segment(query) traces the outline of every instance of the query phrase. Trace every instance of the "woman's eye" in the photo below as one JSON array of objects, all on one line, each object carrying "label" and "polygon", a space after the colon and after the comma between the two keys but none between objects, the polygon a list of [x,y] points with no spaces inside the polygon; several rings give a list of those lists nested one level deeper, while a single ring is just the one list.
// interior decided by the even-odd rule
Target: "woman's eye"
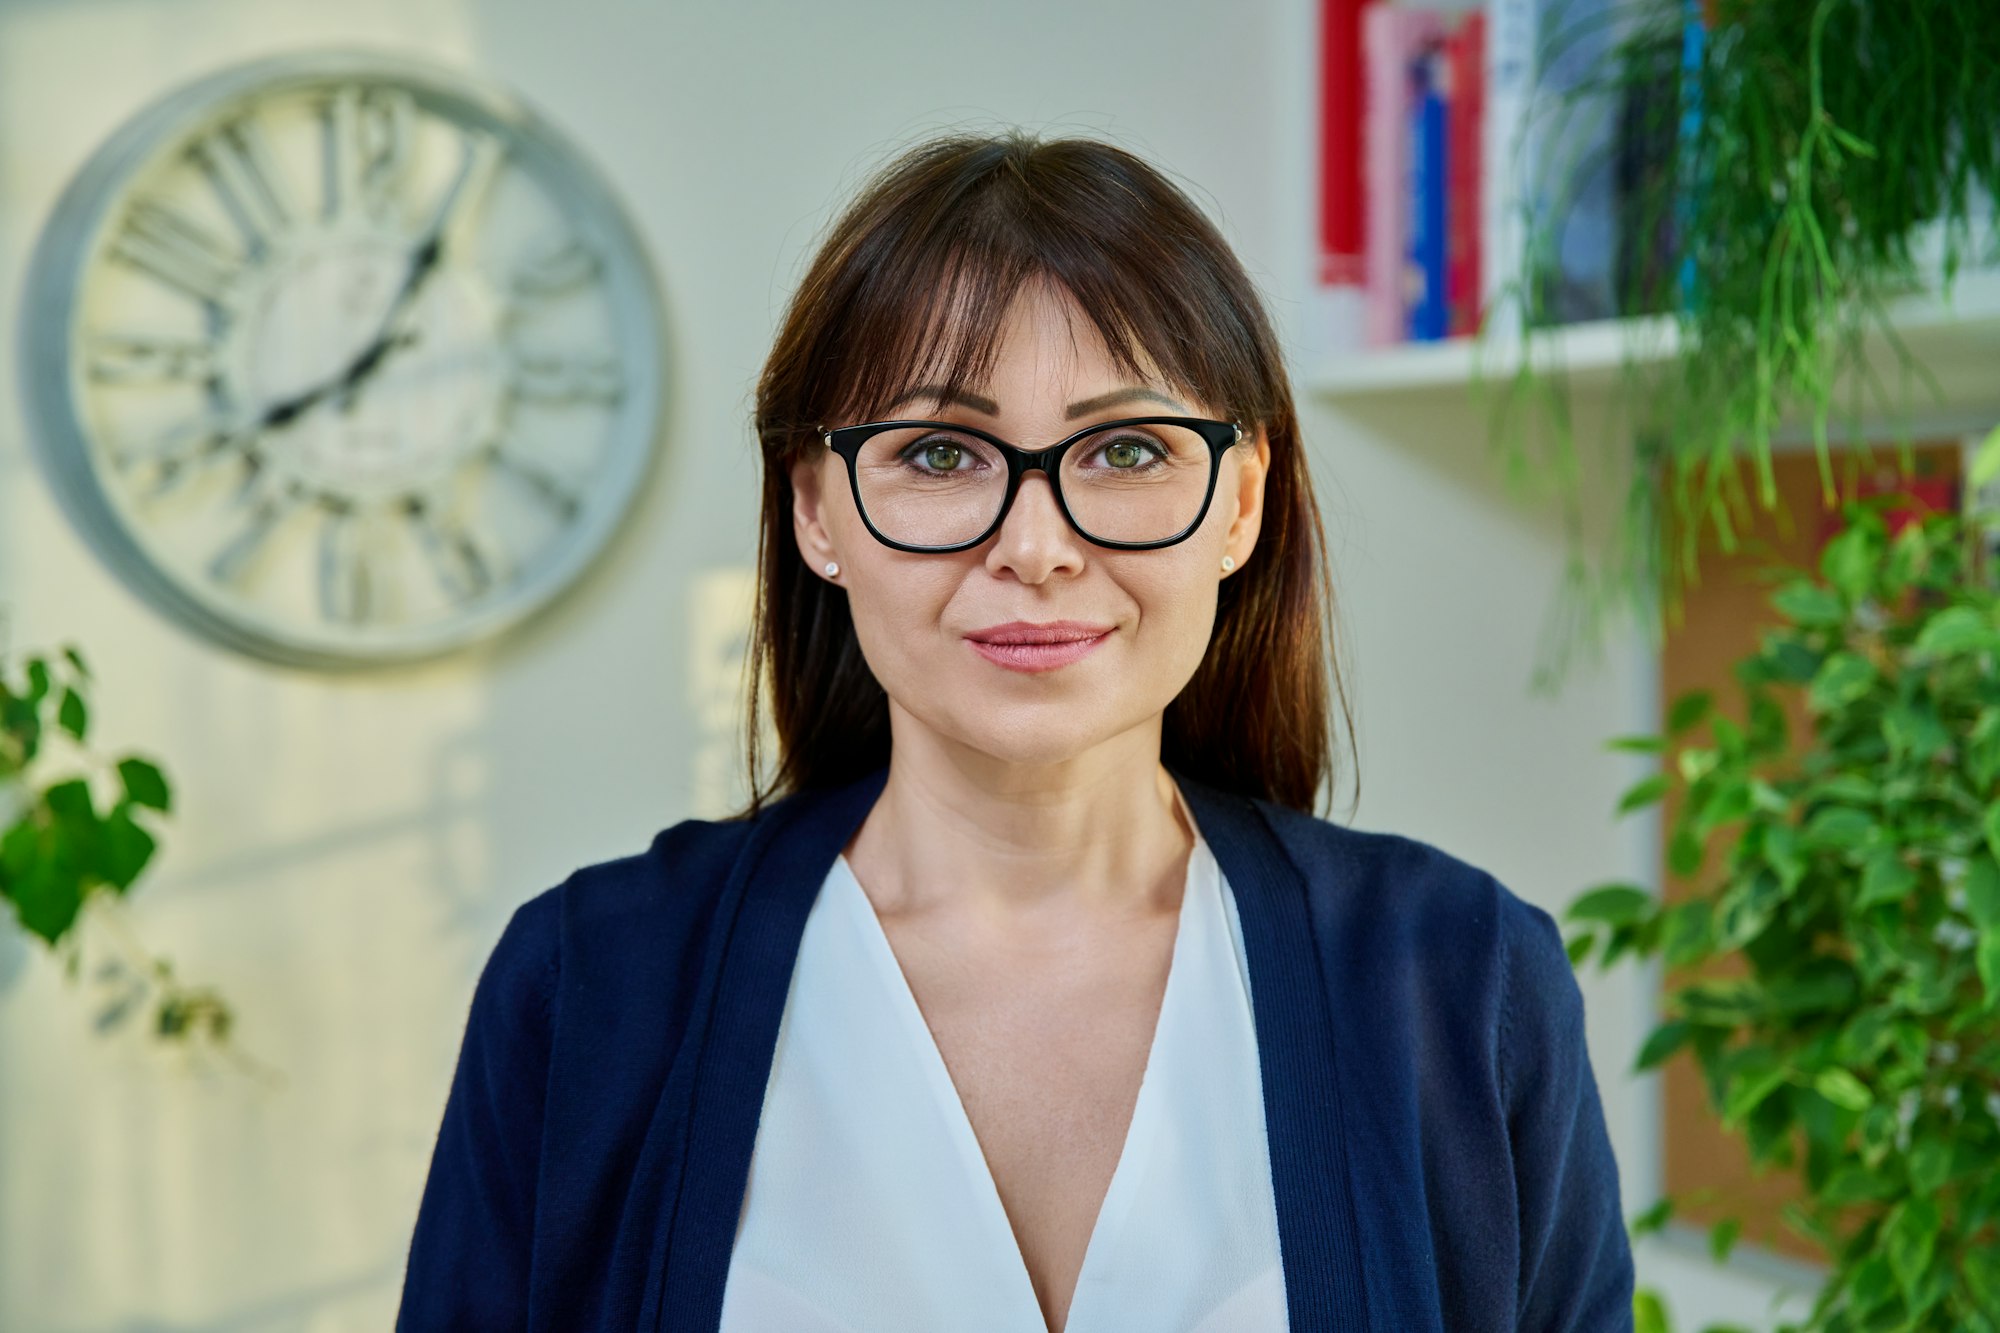
[{"label": "woman's eye", "polygon": [[1100,448],[1099,455],[1107,466],[1114,470],[1131,470],[1144,467],[1148,462],[1156,458],[1164,457],[1164,451],[1154,442],[1143,437],[1133,436],[1123,436],[1108,442]]},{"label": "woman's eye", "polygon": [[941,437],[919,440],[901,452],[905,462],[914,462],[922,472],[968,472],[978,465],[978,459],[959,441]]}]

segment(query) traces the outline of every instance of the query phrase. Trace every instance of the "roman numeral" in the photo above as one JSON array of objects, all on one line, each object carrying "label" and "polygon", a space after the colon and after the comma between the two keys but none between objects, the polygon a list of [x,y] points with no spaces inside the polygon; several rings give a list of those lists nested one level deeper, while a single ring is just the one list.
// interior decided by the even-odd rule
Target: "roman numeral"
[{"label": "roman numeral", "polygon": [[368,539],[363,522],[350,507],[342,506],[331,513],[322,528],[319,552],[318,577],[320,612],[325,621],[358,626],[386,610],[385,584],[378,571],[378,550]]},{"label": "roman numeral", "polygon": [[472,534],[454,518],[438,516],[423,501],[413,499],[405,506],[413,529],[443,587],[455,601],[466,602],[481,596],[493,586],[495,577],[491,564]]},{"label": "roman numeral", "polygon": [[262,130],[255,121],[245,118],[222,125],[188,150],[202,169],[222,205],[243,236],[246,251],[260,259],[270,251],[276,237],[291,226],[292,217]]},{"label": "roman numeral", "polygon": [[530,257],[515,268],[508,278],[510,290],[517,299],[528,301],[552,300],[596,278],[603,267],[597,252],[578,240],[571,239]]},{"label": "roman numeral", "polygon": [[250,566],[281,521],[291,513],[298,501],[298,492],[268,495],[258,502],[239,534],[215,554],[208,567],[209,576],[217,583],[240,585]]},{"label": "roman numeral", "polygon": [[150,469],[150,487],[139,492],[141,500],[152,501],[175,491],[191,477],[233,455],[248,457],[256,434],[232,428],[213,416],[202,415],[174,426],[143,449],[125,451],[113,459],[120,472]]},{"label": "roman numeral", "polygon": [[546,471],[511,455],[496,446],[491,451],[489,456],[493,466],[511,475],[528,488],[534,495],[560,514],[565,523],[573,521],[581,508],[581,499],[575,491],[565,486]]},{"label": "roman numeral", "polygon": [[474,131],[465,131],[461,140],[461,158],[458,170],[436,204],[424,235],[438,237],[446,253],[457,253],[470,241],[470,234],[505,163],[506,151],[505,145],[490,135]]},{"label": "roman numeral", "polygon": [[112,255],[144,270],[162,282],[212,306],[223,307],[241,270],[238,255],[211,231],[170,206],[143,198],[130,205],[123,227],[111,250]]},{"label": "roman numeral", "polygon": [[203,341],[92,332],[85,340],[86,371],[93,381],[112,383],[167,381],[206,382],[217,376],[217,346]]},{"label": "roman numeral", "polygon": [[338,89],[322,106],[323,168],[323,216],[329,220],[356,216],[377,222],[390,222],[411,174],[416,117],[415,101],[404,90],[350,86]]},{"label": "roman numeral", "polygon": [[617,403],[624,395],[622,367],[613,356],[516,354],[510,366],[509,386],[516,395],[534,401],[552,404],[564,404],[580,402]]}]

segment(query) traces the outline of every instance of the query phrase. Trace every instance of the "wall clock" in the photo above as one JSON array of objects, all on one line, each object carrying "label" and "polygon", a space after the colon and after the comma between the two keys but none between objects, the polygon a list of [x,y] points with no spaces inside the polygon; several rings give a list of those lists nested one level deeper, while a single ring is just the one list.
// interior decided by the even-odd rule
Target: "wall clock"
[{"label": "wall clock", "polygon": [[62,193],[36,245],[18,317],[22,389],[33,448],[71,520],[133,591],[180,622],[240,652],[330,670],[434,657],[504,630],[568,588],[609,539],[645,477],[658,431],[662,345],[655,281],[636,232],[594,167],[511,93],[462,73],[386,53],[344,51],[281,56],[236,66],[179,89],[141,110],[99,148]]}]

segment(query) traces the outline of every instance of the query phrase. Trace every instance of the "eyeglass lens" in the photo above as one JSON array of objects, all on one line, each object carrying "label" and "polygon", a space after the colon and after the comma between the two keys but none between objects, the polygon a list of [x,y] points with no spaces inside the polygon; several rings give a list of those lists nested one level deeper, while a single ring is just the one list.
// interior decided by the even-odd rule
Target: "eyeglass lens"
[{"label": "eyeglass lens", "polygon": [[[855,457],[855,476],[863,508],[872,524],[891,540],[911,545],[949,545],[973,540],[992,524],[1006,496],[1008,466],[999,449],[976,436],[936,426],[913,426],[881,431],[864,440]],[[1189,428],[1163,424],[1117,426],[1076,441],[1063,455],[1059,468],[1061,493],[1077,526],[1089,535],[1111,541],[1148,542],[1174,537],[1194,522],[1208,488],[1213,453],[1203,435]]]}]

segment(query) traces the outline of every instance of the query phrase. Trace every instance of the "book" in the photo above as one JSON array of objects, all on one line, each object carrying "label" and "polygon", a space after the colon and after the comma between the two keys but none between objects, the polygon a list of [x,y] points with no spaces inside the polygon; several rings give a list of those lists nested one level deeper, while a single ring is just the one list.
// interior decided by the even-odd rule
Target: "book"
[{"label": "book", "polygon": [[1440,41],[1446,33],[1448,16],[1439,11],[1371,4],[1362,13],[1364,109],[1365,293],[1363,339],[1367,346],[1387,346],[1406,340],[1407,318],[1404,294],[1409,235],[1407,178],[1410,132],[1406,79],[1409,61],[1428,42]]},{"label": "book", "polygon": [[1486,95],[1488,171],[1485,192],[1487,253],[1482,280],[1489,303],[1511,288],[1513,300],[1528,299],[1530,323],[1556,325],[1617,315],[1618,186],[1615,166],[1623,96],[1613,57],[1644,9],[1621,0],[1492,0],[1489,22]]},{"label": "book", "polygon": [[1321,0],[1319,43],[1319,253],[1318,280],[1321,286],[1361,286],[1365,280],[1365,220],[1363,182],[1363,91],[1362,12],[1377,0]]},{"label": "book", "polygon": [[1447,39],[1448,91],[1446,160],[1449,195],[1446,248],[1448,331],[1452,337],[1477,333],[1482,315],[1481,280],[1483,207],[1482,202],[1486,21],[1483,9],[1467,14]]},{"label": "book", "polygon": [[1409,197],[1409,234],[1404,290],[1407,336],[1414,341],[1433,341],[1447,336],[1449,323],[1446,290],[1447,215],[1449,200],[1446,154],[1448,72],[1443,37],[1425,42],[1407,62],[1409,133],[1407,169]]}]

